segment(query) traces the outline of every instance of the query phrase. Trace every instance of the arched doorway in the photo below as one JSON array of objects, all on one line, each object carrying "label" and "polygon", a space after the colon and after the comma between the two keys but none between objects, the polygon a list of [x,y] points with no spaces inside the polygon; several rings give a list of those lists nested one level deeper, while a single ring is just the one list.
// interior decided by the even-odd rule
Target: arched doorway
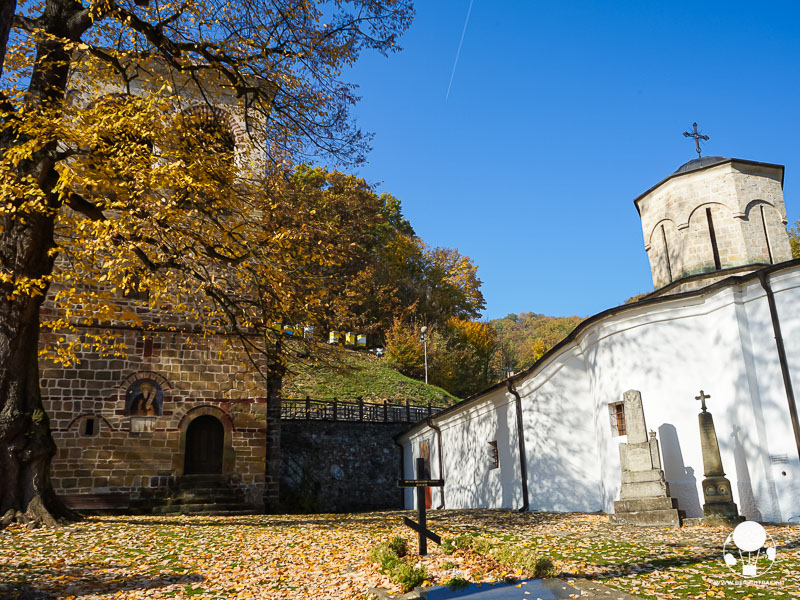
[{"label": "arched doorway", "polygon": [[202,415],[191,421],[186,431],[186,442],[185,451],[184,474],[221,474],[224,442],[224,428],[219,419],[210,415]]}]

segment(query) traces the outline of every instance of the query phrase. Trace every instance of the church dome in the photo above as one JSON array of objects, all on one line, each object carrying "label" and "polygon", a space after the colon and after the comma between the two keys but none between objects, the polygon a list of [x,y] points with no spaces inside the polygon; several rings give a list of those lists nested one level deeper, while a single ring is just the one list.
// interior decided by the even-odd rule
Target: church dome
[{"label": "church dome", "polygon": [[687,162],[678,168],[674,173],[684,173],[700,169],[701,168],[720,163],[728,160],[728,158],[721,156],[709,156],[705,157],[702,157],[698,159],[694,159]]}]

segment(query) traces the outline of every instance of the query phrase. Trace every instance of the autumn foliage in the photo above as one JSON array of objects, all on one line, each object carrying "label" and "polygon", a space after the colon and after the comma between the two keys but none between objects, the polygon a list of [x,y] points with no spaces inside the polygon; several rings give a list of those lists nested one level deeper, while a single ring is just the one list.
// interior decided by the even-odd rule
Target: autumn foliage
[{"label": "autumn foliage", "polygon": [[70,0],[4,3],[0,33],[3,78],[0,87],[0,390],[0,513],[54,525],[53,515],[64,514],[49,483],[49,464],[55,450],[40,399],[38,368],[40,308],[49,291],[54,305],[42,324],[60,332],[52,357],[69,365],[82,345],[109,352],[121,350],[102,334],[89,339],[75,330],[77,325],[137,324],[139,310],[169,310],[202,332],[230,331],[269,369],[268,395],[279,389],[286,349],[266,325],[273,320],[321,324],[331,319],[334,295],[345,293],[342,282],[365,267],[364,253],[374,232],[340,225],[381,220],[376,202],[364,201],[363,184],[335,173],[324,173],[312,199],[306,199],[308,173],[292,166],[314,157],[351,164],[364,158],[368,136],[353,125],[348,111],[356,99],[352,86],[339,76],[363,51],[394,52],[398,35],[411,23],[410,3],[398,0],[335,2],[327,6],[290,0],[153,2],[149,0],[104,0],[86,3]]}]

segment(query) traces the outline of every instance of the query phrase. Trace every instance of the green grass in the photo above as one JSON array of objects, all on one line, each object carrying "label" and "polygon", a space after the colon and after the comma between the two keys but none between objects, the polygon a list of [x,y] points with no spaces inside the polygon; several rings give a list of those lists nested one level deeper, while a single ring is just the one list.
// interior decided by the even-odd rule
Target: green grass
[{"label": "green grass", "polygon": [[295,375],[288,378],[284,386],[284,398],[302,398],[307,395],[318,400],[337,398],[343,400],[351,400],[361,397],[367,402],[381,402],[385,400],[397,403],[409,400],[413,404],[430,404],[441,407],[450,406],[460,400],[440,388],[410,378],[389,367],[386,357],[380,358],[365,352],[344,350],[339,361],[331,360],[314,365],[310,362],[291,364],[290,369]]}]

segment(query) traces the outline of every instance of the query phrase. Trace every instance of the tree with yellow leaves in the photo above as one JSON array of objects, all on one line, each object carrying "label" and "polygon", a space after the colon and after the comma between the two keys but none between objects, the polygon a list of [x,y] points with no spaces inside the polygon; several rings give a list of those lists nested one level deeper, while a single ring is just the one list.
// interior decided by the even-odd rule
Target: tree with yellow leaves
[{"label": "tree with yellow leaves", "polygon": [[[65,333],[51,351],[56,360],[72,362],[78,343],[113,352],[119,350],[103,336],[75,341],[74,324],[113,325],[118,322],[135,323],[142,310],[158,310],[190,320],[199,331],[233,331],[253,352],[262,354],[280,379],[283,353],[280,336],[270,336],[269,322],[322,322],[336,288],[332,275],[359,262],[360,233],[332,226],[332,221],[373,218],[374,208],[345,193],[323,195],[307,203],[290,165],[323,155],[345,163],[362,160],[368,138],[353,126],[347,111],[356,99],[352,87],[339,76],[365,50],[394,51],[396,38],[410,23],[412,10],[407,0],[360,0],[314,3],[303,0],[189,0],[179,3],[150,0],[23,0],[4,4],[0,16],[0,148],[0,515],[36,520],[51,526],[64,513],[49,482],[49,465],[55,450],[40,395],[37,359],[40,325]],[[40,308],[49,291],[55,308],[40,323]],[[230,99],[231,112],[217,110],[220,98]],[[358,183],[350,181],[348,190],[357,192]]]}]

